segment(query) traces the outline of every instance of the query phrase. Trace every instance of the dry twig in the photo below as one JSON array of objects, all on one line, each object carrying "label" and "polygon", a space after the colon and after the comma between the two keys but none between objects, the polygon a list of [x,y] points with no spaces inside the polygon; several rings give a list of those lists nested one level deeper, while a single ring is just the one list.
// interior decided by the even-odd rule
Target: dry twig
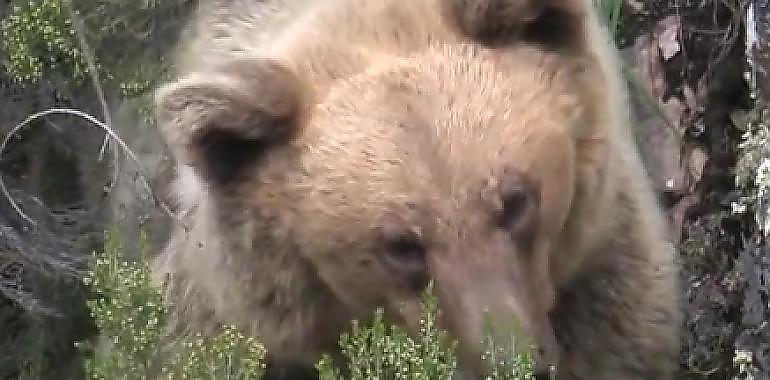
[{"label": "dry twig", "polygon": [[[146,187],[156,204],[163,209],[165,213],[171,217],[177,219],[175,214],[171,211],[170,207],[158,197],[148,179],[149,177],[143,172],[140,162],[135,154],[110,126],[91,115],[79,110],[64,108],[53,108],[30,115],[24,120],[13,128],[5,137],[0,145],[0,157],[2,156],[11,138],[15,135],[22,129],[34,121],[52,114],[58,114],[73,115],[79,117],[104,130],[108,136],[118,143],[119,146],[136,165],[140,176],[144,181]],[[15,211],[26,221],[34,225],[37,223],[24,213],[19,207],[14,200],[0,176],[0,189],[5,197],[11,204]]]},{"label": "dry twig", "polygon": [[[103,118],[106,125],[112,127],[112,119],[103,89],[100,83],[98,70],[96,66],[95,57],[86,40],[83,22],[78,16],[77,12],[71,1],[65,1],[65,6],[69,9],[70,17],[75,33],[87,66],[87,69],[102,109]],[[99,154],[99,160],[100,162],[103,158],[106,147],[110,144],[109,134],[105,133],[104,139]],[[114,186],[117,182],[119,170],[118,165],[118,160],[115,159],[114,166],[113,180],[110,187]],[[117,158],[117,148],[113,148],[113,157]]]}]

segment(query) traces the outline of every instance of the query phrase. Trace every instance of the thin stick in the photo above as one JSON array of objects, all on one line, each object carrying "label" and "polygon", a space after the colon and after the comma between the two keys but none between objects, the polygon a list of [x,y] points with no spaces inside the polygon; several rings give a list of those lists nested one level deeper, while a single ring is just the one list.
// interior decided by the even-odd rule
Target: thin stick
[{"label": "thin stick", "polygon": [[[30,115],[24,120],[13,128],[5,137],[0,145],[0,157],[4,153],[11,138],[21,130],[32,122],[43,117],[53,114],[64,114],[77,116],[104,130],[106,134],[117,142],[119,146],[126,154],[137,166],[139,174],[153,199],[164,211],[169,216],[176,219],[176,215],[171,210],[162,200],[158,198],[152,186],[149,182],[148,177],[142,170],[140,162],[134,153],[120,137],[108,125],[89,114],[76,109],[60,108],[53,108]],[[4,183],[0,175],[0,189],[5,197],[10,203],[14,209],[23,219],[35,226],[37,223],[24,213],[16,203]]]},{"label": "thin stick", "polygon": [[[71,1],[64,1],[67,6],[77,39],[86,62],[87,69],[97,96],[97,98],[100,103],[105,124],[111,127],[113,126],[111,115],[101,83],[95,61],[95,57],[87,42],[82,21],[75,10],[75,8]],[[106,132],[99,153],[99,162],[103,159],[105,150],[111,140]],[[118,163],[116,151],[113,151],[115,157],[113,179],[111,187],[117,182],[118,174]]]}]

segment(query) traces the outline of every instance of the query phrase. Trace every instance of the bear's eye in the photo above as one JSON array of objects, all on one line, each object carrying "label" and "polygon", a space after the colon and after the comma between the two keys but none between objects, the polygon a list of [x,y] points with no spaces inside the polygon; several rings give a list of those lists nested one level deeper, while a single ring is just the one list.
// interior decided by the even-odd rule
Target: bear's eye
[{"label": "bear's eye", "polygon": [[512,240],[524,251],[529,252],[532,247],[539,223],[539,212],[541,202],[538,184],[518,170],[510,167],[504,170],[498,178],[497,187],[497,194],[499,201],[498,208],[494,211],[493,218],[495,226],[508,232]]},{"label": "bear's eye", "polygon": [[522,188],[518,187],[505,190],[501,196],[501,200],[502,206],[497,213],[496,222],[499,228],[510,229],[514,229],[526,221],[533,205],[529,192]]},{"label": "bear's eye", "polygon": [[420,272],[424,270],[426,264],[425,249],[417,234],[411,231],[397,234],[391,237],[386,238],[384,246],[384,258],[386,263],[398,270],[409,273]]}]

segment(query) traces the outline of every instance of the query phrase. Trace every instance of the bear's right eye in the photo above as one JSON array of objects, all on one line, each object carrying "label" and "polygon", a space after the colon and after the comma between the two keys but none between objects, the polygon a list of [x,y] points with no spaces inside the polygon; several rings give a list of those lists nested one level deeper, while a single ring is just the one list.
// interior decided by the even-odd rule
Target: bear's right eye
[{"label": "bear's right eye", "polygon": [[500,208],[496,210],[494,220],[496,227],[506,230],[511,234],[512,238],[526,248],[530,246],[539,221],[538,214],[540,206],[540,196],[537,185],[515,169],[507,168],[499,178],[498,193],[500,204]]},{"label": "bear's right eye", "polygon": [[526,217],[532,202],[528,193],[520,188],[511,188],[502,195],[502,207],[497,216],[497,225],[501,228],[511,229],[519,223]]}]

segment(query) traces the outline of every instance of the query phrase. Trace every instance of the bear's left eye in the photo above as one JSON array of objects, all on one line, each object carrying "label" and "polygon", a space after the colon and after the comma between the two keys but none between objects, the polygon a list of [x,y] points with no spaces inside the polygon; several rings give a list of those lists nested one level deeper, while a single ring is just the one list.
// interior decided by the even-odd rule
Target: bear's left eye
[{"label": "bear's left eye", "polygon": [[403,232],[387,238],[384,243],[384,259],[388,265],[394,267],[394,269],[408,273],[423,272],[426,264],[425,248],[417,234],[410,231],[411,232]]}]

